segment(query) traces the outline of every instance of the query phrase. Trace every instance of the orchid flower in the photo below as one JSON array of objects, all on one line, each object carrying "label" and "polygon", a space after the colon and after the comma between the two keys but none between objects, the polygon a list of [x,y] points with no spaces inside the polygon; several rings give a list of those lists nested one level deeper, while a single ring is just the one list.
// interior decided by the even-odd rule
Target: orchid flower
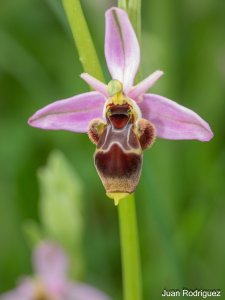
[{"label": "orchid flower", "polygon": [[35,276],[33,277],[27,277],[23,278],[17,288],[4,294],[0,295],[0,300],[91,300],[110,300],[110,298],[98,290],[88,285],[69,281],[66,275],[68,268],[68,260],[63,250],[56,244],[48,242],[42,242],[34,251],[33,261]]},{"label": "orchid flower", "polygon": [[214,136],[208,124],[196,113],[160,95],[146,93],[163,74],[159,69],[135,86],[134,81],[140,62],[140,49],[136,35],[126,12],[118,8],[113,7],[106,12],[105,53],[107,65],[112,78],[108,85],[101,82],[89,74],[85,73],[81,74],[81,78],[87,82],[95,91],[88,92],[55,102],[37,111],[28,121],[31,126],[49,130],[64,130],[81,133],[88,133],[89,138],[97,145],[94,157],[95,165],[109,197],[114,198],[115,202],[134,191],[139,181],[141,172],[143,151],[152,145],[156,137],[175,140],[195,139],[201,141],[208,141]]}]

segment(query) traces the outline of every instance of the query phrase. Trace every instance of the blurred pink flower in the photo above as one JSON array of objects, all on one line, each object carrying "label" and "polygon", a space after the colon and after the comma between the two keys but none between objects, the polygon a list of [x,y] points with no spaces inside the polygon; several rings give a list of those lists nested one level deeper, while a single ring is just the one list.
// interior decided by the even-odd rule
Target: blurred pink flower
[{"label": "blurred pink flower", "polygon": [[[163,71],[156,71],[134,87],[134,79],[140,63],[140,50],[137,38],[128,17],[126,12],[116,7],[109,9],[106,14],[105,53],[106,59],[109,71],[113,79],[117,80],[122,83],[123,95],[129,99],[129,103],[137,113],[139,118],[143,118],[151,122],[155,126],[157,136],[162,138],[179,140],[194,139],[202,141],[208,141],[214,136],[209,126],[201,117],[191,110],[180,105],[160,95],[146,93],[151,86],[163,75]],[[28,122],[31,126],[49,130],[66,130],[76,132],[88,132],[89,124],[93,119],[100,118],[105,122],[106,118],[106,104],[111,95],[109,93],[106,85],[85,72],[81,77],[96,90],[93,92],[89,92],[74,96],[67,99],[57,101],[39,110],[30,118]]]},{"label": "blurred pink flower", "polygon": [[33,256],[33,266],[35,274],[34,277],[29,276],[20,280],[18,287],[13,290],[0,295],[0,300],[91,300],[111,300],[108,296],[96,289],[88,285],[70,281],[67,277],[68,265],[68,261],[62,249],[57,245],[50,242],[42,242],[35,250]]}]

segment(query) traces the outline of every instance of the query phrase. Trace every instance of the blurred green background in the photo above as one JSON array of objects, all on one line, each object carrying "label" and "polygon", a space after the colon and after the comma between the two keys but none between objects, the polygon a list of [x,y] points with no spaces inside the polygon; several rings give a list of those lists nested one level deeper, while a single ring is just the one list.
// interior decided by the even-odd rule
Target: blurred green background
[{"label": "blurred green background", "polygon": [[[136,193],[136,198],[143,268],[144,291],[145,299],[160,299],[162,288],[225,288],[225,142],[224,125],[225,101],[225,2],[221,0],[143,0],[142,11],[142,74],[147,75],[157,69],[165,70],[165,75],[152,90],[176,101],[194,110],[209,122],[215,134],[214,139],[208,143],[202,143],[195,141],[169,141],[157,139],[152,149],[145,152],[142,178]],[[60,2],[55,1],[25,0],[13,1],[1,0],[0,5],[0,293],[13,287],[18,277],[31,272],[30,257],[30,249],[22,229],[25,220],[31,219],[39,221],[38,206],[40,195],[37,178],[37,169],[44,165],[51,150],[58,149],[64,153],[83,182],[84,186],[83,206],[84,238],[83,253],[86,263],[85,281],[105,291],[115,299],[121,299],[121,272],[117,212],[112,201],[106,198],[104,190],[93,165],[92,158],[94,147],[85,135],[77,135],[72,133],[43,131],[27,127],[27,118],[38,109],[54,100],[68,97],[75,94],[87,91],[88,87],[79,77],[82,69]],[[82,4],[107,79],[109,79],[103,54],[104,38],[104,10],[117,2],[98,0],[94,1],[82,0]]]}]

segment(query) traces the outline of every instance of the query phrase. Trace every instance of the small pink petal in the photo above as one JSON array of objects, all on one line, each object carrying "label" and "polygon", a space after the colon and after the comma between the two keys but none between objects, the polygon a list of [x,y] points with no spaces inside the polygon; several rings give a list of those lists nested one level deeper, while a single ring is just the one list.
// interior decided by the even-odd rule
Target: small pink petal
[{"label": "small pink petal", "polygon": [[191,110],[182,106],[178,104],[173,101],[161,96],[154,94],[144,94],[143,101],[139,105],[141,109],[143,118],[144,118],[150,121],[155,125],[157,134],[160,138],[179,140],[194,139],[202,141],[208,141],[214,136],[208,124],[201,117]]},{"label": "small pink petal", "polygon": [[138,103],[138,97],[141,96],[147,92],[155,83],[164,73],[162,71],[158,70],[157,70],[149,76],[135,86],[131,88],[132,89],[128,92],[128,96],[132,99],[136,100]]},{"label": "small pink petal", "polygon": [[109,96],[107,89],[107,85],[103,83],[94,77],[90,75],[87,73],[82,73],[80,76],[81,78],[95,90],[104,95],[104,96],[108,98]]},{"label": "small pink petal", "polygon": [[33,256],[33,263],[35,272],[37,273],[40,278],[46,279],[50,278],[51,280],[55,279],[59,279],[60,282],[60,280],[65,278],[68,268],[68,261],[63,249],[56,244],[54,243],[45,241],[45,242],[40,243],[36,249],[35,250]]},{"label": "small pink petal", "polygon": [[65,299],[70,300],[112,300],[111,298],[102,292],[97,289],[86,284],[70,284],[68,287]]},{"label": "small pink petal", "polygon": [[115,7],[110,9],[106,13],[106,21],[105,44],[105,55],[108,67],[112,77],[112,79],[116,79],[123,83],[124,91],[125,91],[132,86],[135,76],[139,66],[140,60],[140,50],[137,38],[133,28],[128,17],[127,13],[121,9]]},{"label": "small pink petal", "polygon": [[23,280],[20,283],[17,288],[14,289],[0,295],[0,300],[30,300],[34,298],[35,297],[36,289],[34,281],[30,278],[28,277]]},{"label": "small pink petal", "polygon": [[34,127],[49,130],[64,130],[76,132],[87,132],[89,122],[93,119],[102,117],[103,108],[105,103],[105,99],[102,95],[97,92],[90,92],[82,94],[66,99],[57,101],[39,110],[28,120],[28,124]]}]

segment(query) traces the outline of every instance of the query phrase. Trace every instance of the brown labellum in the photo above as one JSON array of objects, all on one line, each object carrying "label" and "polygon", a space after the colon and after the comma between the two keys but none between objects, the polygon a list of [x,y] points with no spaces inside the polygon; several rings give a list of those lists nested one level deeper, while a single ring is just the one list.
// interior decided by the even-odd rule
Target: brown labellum
[{"label": "brown labellum", "polygon": [[140,178],[142,166],[143,150],[149,147],[154,140],[155,133],[153,125],[148,121],[144,119],[140,119],[136,122],[130,108],[130,106],[128,103],[121,105],[110,104],[106,114],[106,125],[99,120],[93,120],[90,125],[88,134],[90,139],[97,145],[94,156],[94,160],[96,168],[108,195],[112,198],[114,194],[130,194],[135,190]]}]

